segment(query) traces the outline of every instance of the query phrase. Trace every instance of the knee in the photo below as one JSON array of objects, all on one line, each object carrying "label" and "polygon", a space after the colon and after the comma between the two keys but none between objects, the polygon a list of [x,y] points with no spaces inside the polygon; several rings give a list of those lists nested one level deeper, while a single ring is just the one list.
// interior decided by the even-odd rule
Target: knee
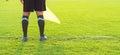
[{"label": "knee", "polygon": [[42,16],[43,15],[43,11],[36,11],[37,16],[41,16],[40,15]]},{"label": "knee", "polygon": [[23,16],[29,16],[30,14],[30,12],[23,12]]}]

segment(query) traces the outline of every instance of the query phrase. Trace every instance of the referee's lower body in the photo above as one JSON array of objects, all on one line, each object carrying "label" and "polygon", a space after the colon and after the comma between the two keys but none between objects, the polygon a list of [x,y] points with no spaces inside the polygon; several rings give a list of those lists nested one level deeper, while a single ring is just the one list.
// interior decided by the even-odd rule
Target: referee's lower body
[{"label": "referee's lower body", "polygon": [[30,13],[31,12],[35,11],[38,19],[38,23],[40,34],[40,39],[41,41],[46,39],[46,37],[44,33],[44,29],[45,23],[43,15],[43,11],[46,11],[46,1],[44,0],[24,0],[23,7],[23,12],[22,23],[23,35],[23,39],[21,40],[26,41],[27,41],[27,34],[28,24]]}]

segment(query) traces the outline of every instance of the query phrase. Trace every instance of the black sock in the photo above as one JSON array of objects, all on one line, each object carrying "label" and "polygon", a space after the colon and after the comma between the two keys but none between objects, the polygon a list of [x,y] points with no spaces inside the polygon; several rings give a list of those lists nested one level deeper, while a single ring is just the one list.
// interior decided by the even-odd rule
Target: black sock
[{"label": "black sock", "polygon": [[42,36],[44,36],[44,26],[45,24],[43,15],[39,15],[41,16],[38,16],[38,24],[41,37]]},{"label": "black sock", "polygon": [[23,16],[22,19],[22,25],[23,33],[23,37],[27,37],[27,33],[28,23],[28,16]]}]

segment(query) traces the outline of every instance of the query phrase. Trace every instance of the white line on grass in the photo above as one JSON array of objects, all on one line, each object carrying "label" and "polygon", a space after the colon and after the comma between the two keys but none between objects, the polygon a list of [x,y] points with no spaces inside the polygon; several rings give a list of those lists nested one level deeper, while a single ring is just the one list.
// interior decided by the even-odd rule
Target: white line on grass
[{"label": "white line on grass", "polygon": [[47,11],[44,12],[44,15],[45,19],[56,23],[60,24],[60,21],[59,20],[53,12],[48,8],[47,7]]},{"label": "white line on grass", "polygon": [[[53,36],[48,36],[48,38],[61,38],[59,39],[63,38],[67,38],[65,39],[70,38],[74,38],[72,39],[76,38],[74,39],[81,38],[90,38],[95,39],[93,38],[102,39],[106,38],[104,39],[109,38],[120,38],[120,37],[112,36],[55,36],[57,37]],[[20,36],[16,37],[4,36],[0,36],[0,38],[21,38],[23,37],[18,37]],[[33,38],[31,35],[30,38]],[[36,36],[35,38],[37,38]]]},{"label": "white line on grass", "polygon": [[80,38],[90,38],[94,39],[95,38],[99,39],[110,38],[117,38],[119,37],[111,36],[55,36],[57,37],[53,36],[50,36],[50,38],[77,38],[75,39]]}]

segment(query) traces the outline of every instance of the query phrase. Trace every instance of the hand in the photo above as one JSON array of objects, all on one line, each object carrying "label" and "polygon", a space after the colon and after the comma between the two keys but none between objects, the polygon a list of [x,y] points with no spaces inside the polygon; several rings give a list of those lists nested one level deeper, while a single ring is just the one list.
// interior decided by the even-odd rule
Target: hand
[{"label": "hand", "polygon": [[23,4],[25,2],[22,0],[19,1]]}]

